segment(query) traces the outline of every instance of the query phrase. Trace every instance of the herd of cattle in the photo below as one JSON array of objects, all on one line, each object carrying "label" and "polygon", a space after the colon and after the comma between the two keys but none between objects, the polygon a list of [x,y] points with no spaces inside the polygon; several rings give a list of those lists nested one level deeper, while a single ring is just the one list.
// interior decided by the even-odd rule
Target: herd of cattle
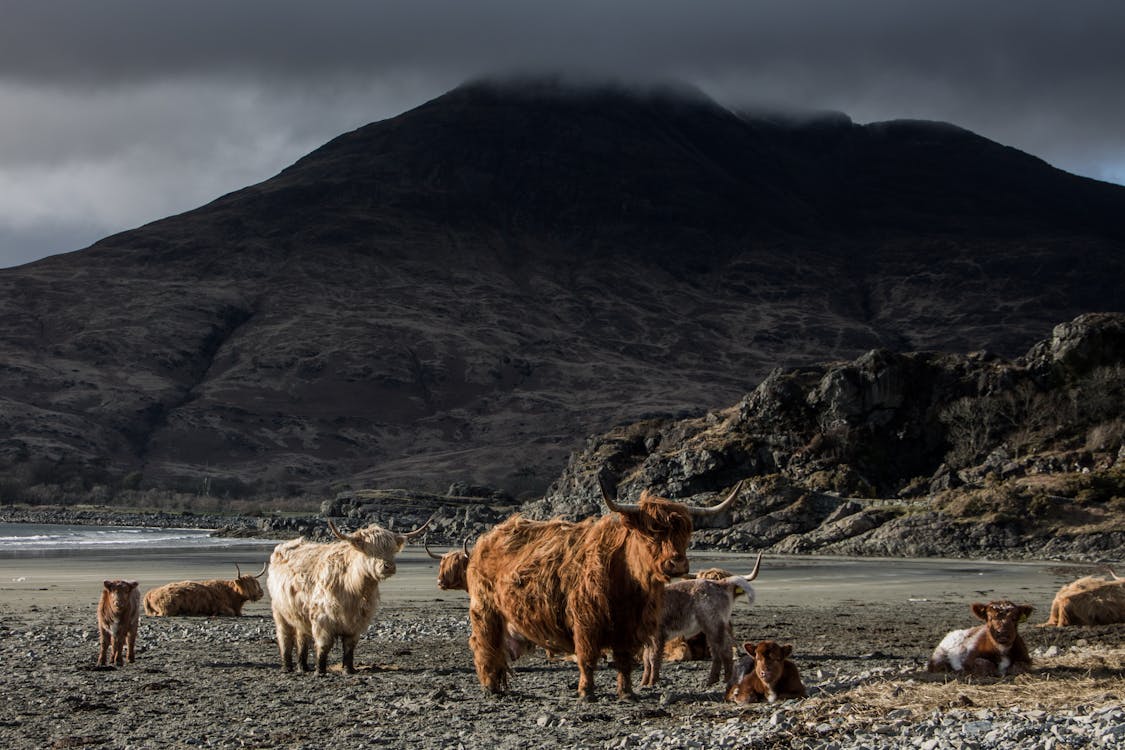
[{"label": "herd of cattle", "polygon": [[[578,522],[529,520],[517,514],[481,536],[471,551],[468,545],[439,556],[438,586],[469,592],[470,644],[479,681],[487,692],[506,691],[512,663],[534,645],[575,660],[579,670],[578,697],[592,698],[596,665],[606,655],[616,669],[618,697],[632,697],[632,675],[639,655],[643,668],[641,686],[657,685],[662,660],[678,655],[712,660],[707,685],[724,680],[727,700],[744,703],[803,697],[807,694],[791,656],[792,646],[769,641],[743,643],[741,659],[735,664],[731,614],[736,595],[754,603],[753,581],[759,573],[761,557],[746,577],[715,569],[688,576],[687,551],[695,518],[726,513],[741,495],[741,482],[718,505],[697,508],[643,492],[636,504],[618,502],[615,491],[603,481],[601,494],[610,513]],[[240,615],[244,604],[264,596],[259,580],[266,572],[282,667],[294,671],[294,649],[301,670],[310,672],[309,651],[315,646],[317,673],[326,673],[330,649],[341,640],[344,670],[353,673],[355,645],[371,623],[379,601],[379,583],[395,573],[395,555],[428,528],[430,521],[411,532],[397,533],[373,524],[347,535],[328,522],[337,542],[319,543],[300,538],[278,544],[262,571],[228,580],[175,582],[147,592],[143,606],[146,615]],[[1033,608],[1004,600],[972,604],[971,611],[983,624],[947,634],[928,662],[929,671],[951,671],[983,676],[1012,675],[1030,669],[1030,657],[1016,627],[1027,619]],[[1087,576],[1060,589],[1046,625],[1090,625],[1125,622],[1125,580],[1113,574],[1110,580]],[[141,606],[137,581],[105,581],[97,612],[100,640],[98,664],[132,662]]]}]

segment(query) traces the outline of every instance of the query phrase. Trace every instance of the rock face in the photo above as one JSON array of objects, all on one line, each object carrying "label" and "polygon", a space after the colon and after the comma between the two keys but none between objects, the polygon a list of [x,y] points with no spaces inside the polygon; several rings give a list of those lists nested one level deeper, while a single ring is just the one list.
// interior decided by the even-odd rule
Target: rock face
[{"label": "rock face", "polygon": [[[697,94],[524,83],[470,84],[402,115],[340,136],[274,177],[190,212],[110,237],[85,250],[0,272],[0,500],[83,498],[112,501],[122,491],[157,489],[224,497],[332,494],[349,486],[407,486],[437,492],[454,480],[499,486],[516,496],[543,491],[585,435],[642,419],[685,416],[733,402],[767,378],[738,409],[757,415],[744,442],[717,452],[660,458],[652,476],[679,493],[703,488],[739,467],[825,474],[818,486],[887,488],[933,464],[943,437],[925,395],[977,393],[975,380],[943,365],[945,355],[889,353],[988,350],[1014,357],[1055,324],[1091,310],[1121,311],[1125,302],[1125,189],[1067,175],[1034,158],[949,125],[914,121],[857,126],[841,115],[791,120],[734,113]],[[878,429],[870,459],[831,469],[825,459],[852,448],[844,426]],[[645,440],[671,441],[667,420],[633,429],[629,451],[648,456]],[[1075,348],[1064,331],[1057,355],[1078,365],[1107,351]],[[845,367],[815,365],[872,351]],[[808,365],[803,375],[769,372]],[[828,421],[811,431],[810,415]]]},{"label": "rock face", "polygon": [[1013,362],[992,356],[870,351],[853,361],[774,371],[760,386],[732,407],[687,420],[651,420],[622,427],[588,441],[542,500],[524,509],[535,515],[583,516],[600,511],[596,476],[608,473],[619,481],[619,493],[631,498],[647,487],[675,499],[720,493],[741,478],[754,479],[732,515],[696,533],[699,544],[740,551],[763,549],[787,553],[817,552],[850,555],[925,556],[943,555],[1119,557],[1125,538],[1125,430],[1120,405],[1125,402],[1125,315],[1090,314],[1054,328],[1053,335]]}]

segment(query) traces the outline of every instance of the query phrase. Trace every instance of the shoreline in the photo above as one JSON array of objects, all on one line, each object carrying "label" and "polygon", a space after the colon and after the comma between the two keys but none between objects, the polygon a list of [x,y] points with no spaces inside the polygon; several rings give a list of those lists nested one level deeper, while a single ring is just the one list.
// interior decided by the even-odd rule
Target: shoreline
[{"label": "shoreline", "polygon": [[[144,589],[173,580],[232,576],[231,548],[149,549],[112,554],[0,560],[0,657],[6,661],[5,702],[0,702],[0,744],[13,750],[49,747],[201,747],[316,748],[379,745],[431,750],[449,748],[627,747],[899,748],[923,736],[934,750],[958,747],[1041,747],[1021,741],[1057,725],[1060,739],[1089,739],[1096,748],[1124,722],[1125,674],[1120,655],[1125,625],[1063,629],[1020,626],[1035,659],[1035,673],[1001,681],[929,676],[922,668],[929,653],[947,629],[972,625],[967,603],[976,599],[1010,598],[1035,605],[1034,623],[1045,619],[1053,592],[1083,567],[1047,561],[911,560],[765,555],[752,607],[736,600],[731,623],[738,643],[768,638],[791,644],[810,696],[807,700],[743,706],[722,702],[720,687],[702,684],[710,662],[667,662],[658,688],[639,689],[640,669],[634,674],[636,702],[619,702],[613,695],[613,670],[603,664],[596,673],[597,700],[590,704],[575,700],[576,667],[532,652],[513,665],[511,692],[501,698],[481,696],[469,647],[468,596],[464,591],[444,592],[436,588],[437,563],[412,544],[397,557],[397,573],[380,585],[380,608],[356,650],[357,675],[340,673],[338,646],[331,654],[329,675],[286,674],[280,669],[268,596],[246,605],[243,617],[141,617],[137,663],[96,670],[95,608],[102,578],[135,575]],[[697,550],[690,553],[693,570],[717,564],[748,572],[755,556]],[[236,558],[245,567],[267,554],[273,542]],[[979,745],[987,730],[998,742]]]}]

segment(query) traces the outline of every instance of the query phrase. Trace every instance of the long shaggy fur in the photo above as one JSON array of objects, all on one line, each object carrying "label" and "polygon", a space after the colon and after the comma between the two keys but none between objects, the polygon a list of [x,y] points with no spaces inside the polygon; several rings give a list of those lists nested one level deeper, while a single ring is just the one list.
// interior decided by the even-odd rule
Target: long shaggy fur
[{"label": "long shaggy fur", "polygon": [[1110,580],[1094,577],[1084,577],[1062,587],[1056,595],[1052,603],[1049,618],[1043,625],[1052,626],[1089,626],[1119,623],[1125,622],[1125,579],[1117,578]]},{"label": "long shaggy fur", "polygon": [[241,616],[244,604],[248,601],[259,601],[263,596],[263,590],[254,576],[247,574],[231,580],[217,579],[202,581],[183,581],[169,583],[149,591],[144,595],[144,611],[147,616]]},{"label": "long shaggy fur", "polygon": [[403,547],[407,538],[372,524],[350,535],[351,541],[316,543],[300,538],[279,544],[271,555],[268,585],[283,669],[293,671],[293,650],[297,650],[302,670],[309,671],[308,654],[311,645],[315,642],[317,653],[317,672],[326,672],[328,655],[338,637],[343,644],[343,664],[346,671],[354,672],[354,649],[358,640],[370,624],[379,602],[379,582],[395,573],[394,557]]},{"label": "long shaggy fur", "polygon": [[479,539],[468,567],[468,585],[473,633],[470,641],[481,686],[495,693],[507,689],[508,659],[504,635],[514,631],[525,640],[557,653],[575,653],[580,668],[579,696],[592,695],[594,670],[602,648],[611,650],[618,673],[618,694],[630,695],[634,653],[643,645],[656,643],[665,584],[671,576],[687,573],[686,549],[692,529],[691,516],[684,506],[645,493],[640,497],[639,511],[587,519],[577,523],[560,520],[532,521],[516,514]]}]

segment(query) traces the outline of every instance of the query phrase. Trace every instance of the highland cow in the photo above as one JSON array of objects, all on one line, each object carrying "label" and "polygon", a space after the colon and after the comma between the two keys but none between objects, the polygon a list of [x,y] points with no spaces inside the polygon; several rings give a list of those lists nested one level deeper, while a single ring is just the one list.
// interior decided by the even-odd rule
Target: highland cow
[{"label": "highland cow", "polygon": [[354,654],[356,644],[371,622],[379,601],[379,583],[395,573],[394,557],[410,539],[422,533],[431,521],[411,532],[399,534],[373,524],[350,534],[342,534],[329,519],[329,528],[339,541],[328,543],[316,543],[300,538],[276,545],[270,559],[268,585],[283,669],[288,672],[294,669],[293,653],[296,648],[302,671],[311,671],[308,661],[310,646],[315,643],[317,654],[317,673],[326,674],[329,653],[338,637],[342,644],[344,670],[350,674],[355,673]]},{"label": "highland cow", "polygon": [[952,631],[945,636],[933,653],[927,667],[929,672],[963,672],[978,676],[999,676],[1019,674],[1030,669],[1031,661],[1026,645],[1018,633],[1018,624],[1025,621],[1034,609],[1028,605],[1017,605],[1005,599],[984,604],[979,602],[971,604],[971,613],[985,623],[972,628]]},{"label": "highland cow", "polygon": [[263,596],[263,591],[257,579],[265,574],[267,565],[257,574],[241,574],[240,567],[236,564],[237,578],[232,580],[220,579],[172,582],[148,591],[144,597],[144,613],[150,616],[241,616],[244,604],[248,601],[259,601]]},{"label": "highland cow", "polygon": [[1084,577],[1062,587],[1053,599],[1048,620],[1042,626],[1089,626],[1125,623],[1125,580],[1110,570],[1111,580],[1094,577]]},{"label": "highland cow", "polygon": [[772,703],[782,699],[794,699],[808,697],[795,664],[787,658],[792,654],[792,646],[778,644],[773,641],[763,641],[758,643],[748,642],[743,645],[746,654],[740,660],[733,679],[725,693],[726,700],[744,704],[765,701]]},{"label": "highland cow", "polygon": [[668,584],[665,588],[660,630],[659,647],[646,646],[643,655],[644,667],[641,686],[655,686],[658,682],[662,659],[669,639],[690,637],[704,635],[712,663],[706,685],[717,683],[721,669],[725,683],[730,683],[732,673],[734,641],[732,634],[731,617],[736,590],[746,593],[748,605],[753,605],[756,596],[750,582],[758,577],[761,559],[760,553],[752,572],[747,576],[730,575],[719,580],[699,577]]},{"label": "highland cow", "polygon": [[602,648],[610,649],[617,672],[617,692],[621,698],[632,697],[631,675],[637,650],[646,645],[657,646],[665,584],[688,571],[687,547],[692,530],[692,516],[720,514],[733,504],[741,488],[740,482],[719,505],[708,509],[691,507],[644,492],[636,505],[617,504],[603,480],[601,487],[605,505],[615,513],[575,523],[561,520],[535,521],[515,515],[482,536],[474,548],[468,570],[472,634],[470,641],[479,680],[484,689],[494,693],[506,691],[509,672],[505,638],[510,632],[553,652],[576,654],[579,670],[578,695],[585,699],[593,698],[593,676]]},{"label": "highland cow", "polygon": [[135,643],[139,626],[140,608],[140,594],[137,581],[113,580],[104,580],[97,612],[97,620],[99,632],[99,651],[97,666],[104,666],[106,662],[107,650],[110,651],[110,661],[117,666],[123,666],[123,652],[127,644],[127,662],[134,663]]}]

